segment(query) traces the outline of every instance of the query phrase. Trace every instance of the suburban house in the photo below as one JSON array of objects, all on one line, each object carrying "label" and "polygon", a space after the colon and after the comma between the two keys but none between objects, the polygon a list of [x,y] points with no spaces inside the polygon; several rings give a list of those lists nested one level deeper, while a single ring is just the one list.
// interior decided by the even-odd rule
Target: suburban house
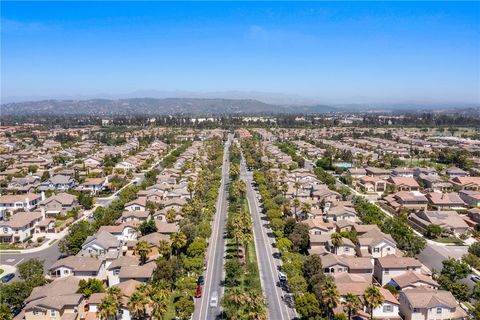
[{"label": "suburban house", "polygon": [[123,211],[121,217],[116,221],[120,223],[129,222],[134,222],[141,223],[145,221],[149,218],[151,212],[147,211]]},{"label": "suburban house", "polygon": [[451,167],[447,169],[445,173],[451,178],[460,177],[464,177],[468,176],[468,172],[465,171],[457,167]]},{"label": "suburban house", "polygon": [[392,170],[392,174],[393,176],[402,177],[413,177],[414,175],[415,170],[407,167],[400,167]]},{"label": "suburban house", "polygon": [[146,211],[147,208],[146,203],[146,198],[142,197],[143,198],[138,198],[125,204],[125,210],[128,211]]},{"label": "suburban house", "polygon": [[[384,298],[384,302],[378,307],[373,309],[372,314],[374,319],[402,320],[399,314],[400,303],[390,291],[384,288],[380,287],[380,292]],[[368,315],[370,310],[364,305],[364,312]],[[363,318],[365,319],[369,319],[369,316]]]},{"label": "suburban house", "polygon": [[417,191],[421,188],[420,187],[416,180],[413,177],[413,173],[412,176],[392,176],[387,179],[387,182],[392,185],[393,185],[396,191]]},{"label": "suburban house", "polygon": [[328,209],[324,214],[324,220],[327,222],[334,222],[342,220],[348,220],[354,222],[357,220],[357,217],[355,209],[351,207],[347,207],[342,205],[338,206],[334,206]]},{"label": "suburban house", "polygon": [[385,234],[378,230],[372,228],[372,230],[358,236],[358,243],[357,252],[359,256],[366,257],[378,258],[387,256],[392,255],[396,253],[396,244],[392,237],[388,234]]},{"label": "suburban house", "polygon": [[465,176],[461,177],[456,177],[451,179],[450,182],[455,186],[462,190],[467,190],[480,191],[480,177],[476,177]]},{"label": "suburban house", "polygon": [[45,211],[45,215],[63,215],[72,210],[79,207],[78,200],[76,196],[66,193],[60,193],[50,197],[46,199],[40,203],[40,208]]},{"label": "suburban house", "polygon": [[439,290],[423,287],[418,287],[400,292],[399,300],[400,302],[400,313],[405,320],[428,320],[432,319],[447,320],[466,320],[468,317],[466,313],[459,305],[452,294],[448,291],[444,290]]},{"label": "suburban house", "polygon": [[0,222],[0,242],[6,243],[19,242],[23,242],[31,238],[35,232],[36,225],[43,219],[42,212],[18,212],[9,218],[9,220]]},{"label": "suburban house", "polygon": [[331,234],[334,232],[334,228],[333,224],[329,223],[325,223],[322,218],[316,218],[314,219],[308,219],[304,221],[302,221],[302,223],[307,225],[309,229],[309,233],[318,235],[321,234]]},{"label": "suburban house", "polygon": [[135,240],[137,237],[137,231],[135,226],[136,224],[132,222],[126,222],[128,223],[124,223],[117,225],[107,225],[100,227],[98,231],[100,232],[104,231],[109,233],[114,236],[120,241],[124,244],[128,241]]},{"label": "suburban house", "polygon": [[85,256],[68,256],[68,257],[58,260],[48,269],[50,277],[55,278],[67,277],[72,275],[81,279],[95,278],[100,279],[105,279],[105,261],[97,258]]},{"label": "suburban house", "polygon": [[383,179],[375,176],[364,176],[359,179],[358,184],[362,191],[367,192],[384,192],[386,189],[387,182]]},{"label": "suburban house", "polygon": [[101,177],[103,178],[91,178],[87,179],[84,183],[81,184],[81,190],[89,191],[95,194],[102,190],[107,184],[109,180],[105,177]]},{"label": "suburban house", "polygon": [[425,195],[428,200],[429,200],[430,206],[439,210],[461,210],[466,209],[466,205],[458,193],[448,193],[436,192],[432,192]]},{"label": "suburban house", "polygon": [[15,192],[29,193],[31,192],[40,185],[41,180],[39,176],[35,175],[28,175],[25,177],[19,178],[15,178],[15,177],[9,182],[7,186],[7,190]]},{"label": "suburban house", "polygon": [[452,189],[454,185],[450,182],[443,180],[440,176],[436,175],[428,175],[420,174],[420,175],[418,179],[425,187],[425,188],[429,189],[433,191],[448,191]]},{"label": "suburban house", "polygon": [[119,275],[122,268],[134,268],[139,266],[139,260],[136,256],[125,255],[113,260],[107,268],[107,273],[108,285],[111,286],[118,284],[120,281]]},{"label": "suburban house", "polygon": [[474,207],[480,206],[480,191],[468,190],[463,190],[459,192],[459,197],[466,203],[471,206],[476,206]]},{"label": "suburban house", "polygon": [[73,319],[81,319],[85,318],[85,301],[82,294],[78,293],[80,279],[72,276],[59,279],[40,287],[35,287],[25,302],[26,304],[22,311],[17,317],[27,320],[50,320]]},{"label": "suburban house", "polygon": [[42,199],[42,196],[34,193],[26,193],[28,194],[10,195],[6,195],[0,196],[0,221],[6,218],[7,214],[13,214],[17,210],[30,211],[36,208]]},{"label": "suburban house", "polygon": [[82,244],[82,248],[78,255],[100,257],[105,258],[109,260],[113,260],[119,256],[121,252],[121,242],[113,235],[108,232],[104,231],[98,231],[95,235],[87,237],[86,241]]},{"label": "suburban house", "polygon": [[399,257],[392,255],[386,256],[375,259],[374,266],[374,276],[382,286],[383,286],[389,283],[393,277],[405,274],[408,271],[417,271],[419,272],[422,265],[417,259],[409,257]]},{"label": "suburban house", "polygon": [[322,266],[325,274],[329,275],[333,275],[341,273],[346,273],[358,275],[363,277],[363,279],[368,281],[371,283],[373,272],[373,266],[371,258],[353,257],[349,257],[339,256],[329,253],[320,257],[322,262]]},{"label": "suburban house", "polygon": [[154,271],[156,267],[156,261],[150,261],[145,264],[137,266],[125,266],[121,268],[118,275],[120,283],[128,281],[134,280],[145,283],[150,280]]},{"label": "suburban house", "polygon": [[[120,301],[120,306],[114,319],[121,320],[129,320],[133,319],[133,318],[128,307],[128,303],[131,295],[135,292],[137,287],[142,283],[135,280],[130,280],[121,283],[115,284],[113,287],[119,288],[122,295]],[[88,307],[89,305],[87,316],[88,319],[97,319],[101,318],[97,315],[98,307],[102,300],[108,293],[93,293],[88,302]]]},{"label": "suburban house", "polygon": [[439,289],[439,284],[429,276],[425,275],[420,272],[410,270],[406,272],[397,276],[393,276],[391,281],[389,282],[391,285],[399,290],[405,290],[420,287],[426,287],[434,289]]},{"label": "suburban house", "polygon": [[352,178],[357,179],[366,176],[367,173],[365,169],[363,168],[349,168],[347,171],[347,172]]},{"label": "suburban house", "polygon": [[47,190],[53,190],[66,191],[72,188],[74,188],[76,183],[74,179],[70,176],[57,174],[46,181],[41,183],[39,188],[44,191]]},{"label": "suburban house", "polygon": [[373,167],[367,167],[366,169],[365,167],[366,173],[369,176],[371,176],[385,178],[389,176],[391,173],[391,171],[385,169]]},{"label": "suburban house", "polygon": [[394,194],[385,196],[383,199],[389,207],[398,212],[400,209],[404,208],[410,210],[426,210],[428,205],[428,200],[423,194],[410,192],[406,191],[401,191]]},{"label": "suburban house", "polygon": [[444,232],[450,232],[457,235],[461,235],[467,232],[469,227],[465,221],[457,212],[453,211],[419,211],[409,216],[409,221],[410,221],[417,226],[425,230],[428,225],[432,224],[440,226]]}]

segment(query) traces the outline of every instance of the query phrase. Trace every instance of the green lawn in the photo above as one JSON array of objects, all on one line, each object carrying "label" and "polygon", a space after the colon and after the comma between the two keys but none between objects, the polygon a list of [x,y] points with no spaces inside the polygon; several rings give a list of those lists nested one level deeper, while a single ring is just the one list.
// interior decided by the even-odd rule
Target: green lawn
[{"label": "green lawn", "polygon": [[4,272],[4,270],[0,268],[0,274],[1,276]]},{"label": "green lawn", "polygon": [[436,242],[450,244],[460,245],[464,245],[464,243],[461,239],[455,238],[438,238],[433,240]]}]

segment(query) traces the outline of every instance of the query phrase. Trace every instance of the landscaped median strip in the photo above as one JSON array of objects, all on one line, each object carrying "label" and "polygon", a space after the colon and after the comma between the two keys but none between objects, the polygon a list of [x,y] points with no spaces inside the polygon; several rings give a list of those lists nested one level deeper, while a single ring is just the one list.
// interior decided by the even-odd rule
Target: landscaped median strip
[{"label": "landscaped median strip", "polygon": [[253,237],[252,220],[246,197],[246,186],[244,181],[240,180],[240,160],[241,158],[240,149],[233,143],[230,148],[230,159],[231,163],[230,170],[229,199],[227,229],[227,250],[225,266],[225,284],[226,288],[222,303],[224,315],[225,319],[230,319],[234,317],[237,319],[267,319],[267,309],[261,286],[258,265],[256,257],[255,245]]}]

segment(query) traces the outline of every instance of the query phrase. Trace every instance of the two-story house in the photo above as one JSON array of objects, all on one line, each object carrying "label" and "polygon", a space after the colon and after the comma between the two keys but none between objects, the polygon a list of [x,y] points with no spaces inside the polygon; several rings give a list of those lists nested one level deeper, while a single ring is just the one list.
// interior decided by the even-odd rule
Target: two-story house
[{"label": "two-story house", "polygon": [[400,313],[405,320],[428,320],[432,319],[445,320],[464,320],[468,319],[466,312],[462,309],[450,292],[445,290],[438,290],[422,287],[401,291],[399,298],[400,306]]},{"label": "two-story house", "polygon": [[22,242],[27,240],[31,238],[35,232],[36,226],[43,218],[42,213],[40,212],[18,212],[9,218],[8,221],[4,221],[0,222],[0,242],[8,243],[17,242]]},{"label": "two-story house", "polygon": [[399,257],[392,255],[388,256],[382,257],[375,259],[374,268],[374,276],[381,285],[383,286],[389,283],[393,277],[399,276],[409,271],[420,271],[422,265],[417,259],[409,257]]}]

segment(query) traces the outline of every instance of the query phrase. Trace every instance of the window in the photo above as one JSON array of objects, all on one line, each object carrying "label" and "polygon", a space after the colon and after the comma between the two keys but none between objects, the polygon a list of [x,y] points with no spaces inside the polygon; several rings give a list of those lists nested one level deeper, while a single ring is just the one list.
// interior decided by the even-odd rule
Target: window
[{"label": "window", "polygon": [[387,304],[383,306],[383,312],[393,312],[393,306],[388,304]]},{"label": "window", "polygon": [[346,252],[349,252],[350,250],[350,248],[348,247],[344,247],[344,251]]},{"label": "window", "polygon": [[117,276],[118,274],[119,276],[120,271],[119,267],[118,269],[114,269],[113,271],[113,275]]},{"label": "window", "polygon": [[442,308],[441,307],[437,307],[436,309],[436,313],[439,314],[443,313],[442,312]]},{"label": "window", "polygon": [[389,273],[389,269],[385,269],[384,272],[384,274],[388,275]]},{"label": "window", "polygon": [[51,317],[55,317],[56,313],[56,311],[54,310],[50,310],[50,315]]},{"label": "window", "polygon": [[3,230],[4,233],[8,233],[8,228],[6,227],[4,227]]},{"label": "window", "polygon": [[375,248],[374,247],[373,252],[377,252],[375,253],[380,252],[380,248]]},{"label": "window", "polygon": [[37,316],[39,313],[39,311],[37,310],[33,310],[33,315]]}]

